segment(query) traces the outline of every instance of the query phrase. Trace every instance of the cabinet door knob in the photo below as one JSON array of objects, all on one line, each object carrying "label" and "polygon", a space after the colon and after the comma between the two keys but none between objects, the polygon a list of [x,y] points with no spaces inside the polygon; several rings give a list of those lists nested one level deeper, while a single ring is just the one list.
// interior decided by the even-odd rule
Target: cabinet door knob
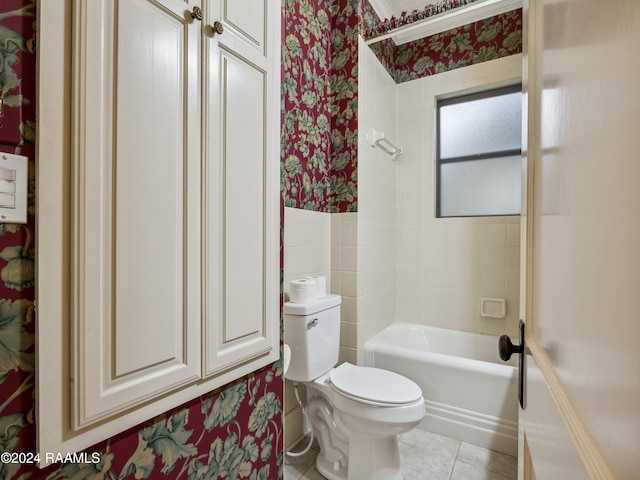
[{"label": "cabinet door knob", "polygon": [[224,30],[223,24],[221,22],[217,21],[215,21],[212,27],[214,35],[217,34],[223,34]]},{"label": "cabinet door knob", "polygon": [[192,11],[191,14],[192,19],[199,20],[200,22],[203,18],[203,14],[201,8],[197,6],[194,6]]}]

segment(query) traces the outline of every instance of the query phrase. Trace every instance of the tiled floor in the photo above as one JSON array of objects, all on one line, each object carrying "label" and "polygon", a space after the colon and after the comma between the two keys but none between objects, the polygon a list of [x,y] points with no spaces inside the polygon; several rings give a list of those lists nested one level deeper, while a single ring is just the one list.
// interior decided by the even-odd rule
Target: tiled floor
[{"label": "tiled floor", "polygon": [[[414,429],[400,438],[400,448],[405,480],[515,480],[517,476],[517,459],[511,456],[418,429]],[[313,448],[302,457],[286,457],[284,480],[321,480],[325,479],[315,470],[315,460],[318,450]],[[307,444],[303,441],[303,447]]]}]

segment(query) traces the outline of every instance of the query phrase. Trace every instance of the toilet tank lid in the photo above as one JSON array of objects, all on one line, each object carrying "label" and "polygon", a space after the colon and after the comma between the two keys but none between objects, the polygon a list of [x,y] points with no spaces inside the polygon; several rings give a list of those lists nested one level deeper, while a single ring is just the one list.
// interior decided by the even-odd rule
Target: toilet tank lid
[{"label": "toilet tank lid", "polygon": [[284,313],[290,315],[298,315],[302,316],[311,315],[330,308],[337,306],[341,304],[341,295],[330,294],[325,297],[302,303],[298,303],[288,302],[284,303]]}]

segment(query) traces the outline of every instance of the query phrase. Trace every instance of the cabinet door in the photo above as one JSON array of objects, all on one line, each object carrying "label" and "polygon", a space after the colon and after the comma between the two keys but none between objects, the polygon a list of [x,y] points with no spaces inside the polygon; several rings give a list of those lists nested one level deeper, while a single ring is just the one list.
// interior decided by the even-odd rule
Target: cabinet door
[{"label": "cabinet door", "polygon": [[264,0],[212,0],[204,7],[207,26],[203,40],[205,79],[204,149],[205,245],[204,306],[205,310],[204,349],[204,376],[218,375],[232,368],[236,371],[252,371],[277,357],[279,334],[279,75],[280,2]]},{"label": "cabinet door", "polygon": [[73,405],[72,426],[77,430],[200,378],[200,193],[199,43],[201,24],[191,20],[188,4],[182,0],[88,0],[79,2],[76,19],[77,43],[75,115],[76,133],[72,169],[73,186],[72,253]]}]

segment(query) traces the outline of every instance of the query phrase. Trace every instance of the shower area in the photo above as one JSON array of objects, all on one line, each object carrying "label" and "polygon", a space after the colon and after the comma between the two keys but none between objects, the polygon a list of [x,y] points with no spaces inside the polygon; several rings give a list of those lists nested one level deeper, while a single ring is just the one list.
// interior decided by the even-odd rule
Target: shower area
[{"label": "shower area", "polygon": [[[436,64],[431,75],[416,75],[416,59],[408,61],[406,51],[403,65],[411,65],[412,77],[406,69],[393,72],[380,53],[385,47],[368,46],[362,38],[357,38],[357,176],[357,208],[322,211],[286,206],[284,235],[285,289],[288,281],[309,274],[327,276],[329,291],[342,295],[340,360],[367,365],[366,342],[391,325],[401,323],[495,336],[496,353],[498,336],[506,333],[517,340],[520,297],[520,216],[506,216],[454,218],[435,218],[435,123],[435,105],[437,99],[521,82],[522,56],[518,53],[467,66],[440,71]],[[286,443],[290,444],[302,429],[302,420],[297,413],[291,389],[285,388]],[[481,298],[505,299],[506,310],[503,318],[481,316]]]},{"label": "shower area", "polygon": [[[357,338],[350,346],[359,352],[366,340],[393,321],[398,321],[491,335],[508,334],[517,339],[520,292],[520,216],[435,218],[434,116],[436,99],[459,92],[474,91],[519,81],[521,73],[521,56],[515,55],[396,85],[365,45],[360,45],[357,247]],[[394,160],[381,149],[373,147],[367,139],[371,130],[380,130],[404,152]],[[506,300],[506,313],[503,319],[481,315],[481,299],[486,297]]]}]

